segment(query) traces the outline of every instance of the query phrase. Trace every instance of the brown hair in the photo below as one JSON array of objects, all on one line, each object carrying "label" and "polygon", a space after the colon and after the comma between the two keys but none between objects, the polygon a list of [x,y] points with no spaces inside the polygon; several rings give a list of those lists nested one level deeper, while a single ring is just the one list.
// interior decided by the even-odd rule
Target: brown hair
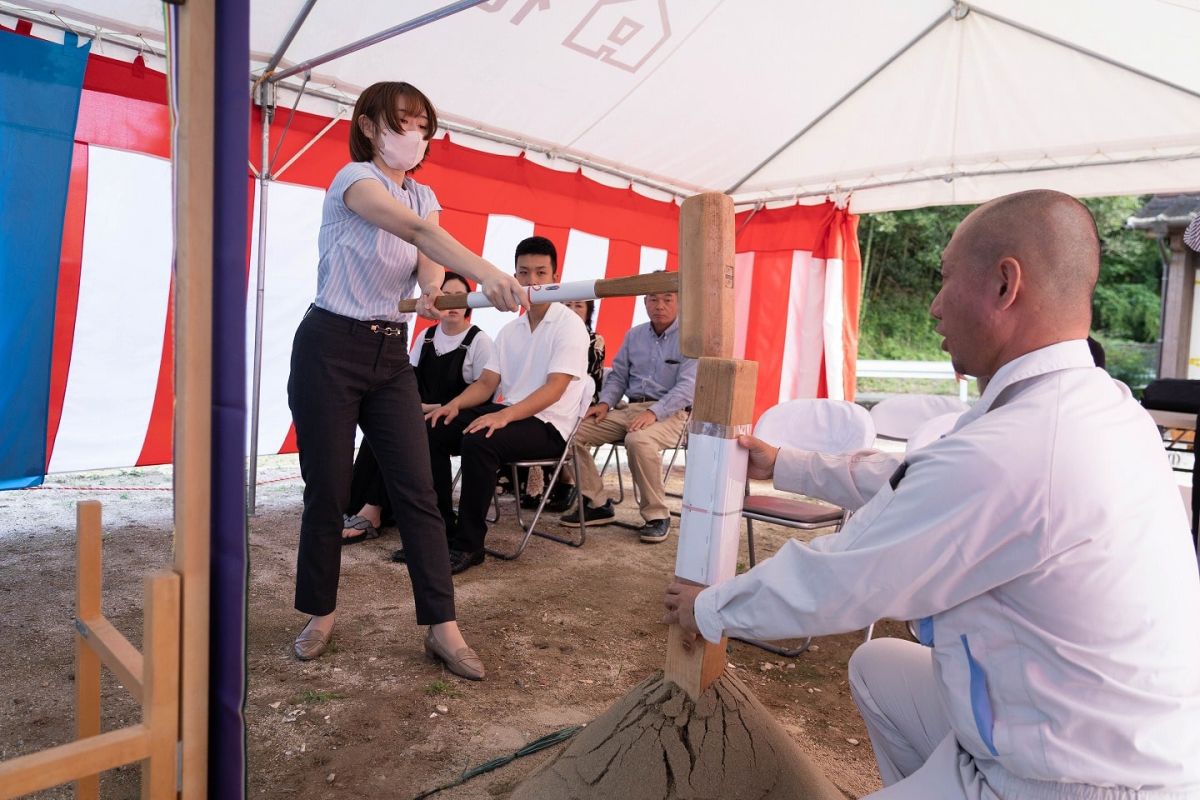
[{"label": "brown hair", "polygon": [[349,143],[350,154],[353,161],[360,162],[372,161],[375,154],[375,149],[370,139],[364,134],[359,126],[359,119],[364,116],[369,119],[377,126],[385,124],[398,133],[402,127],[397,112],[403,98],[406,109],[423,111],[428,118],[428,127],[424,138],[428,140],[432,138],[438,127],[437,115],[432,103],[419,89],[405,82],[386,81],[373,84],[362,92],[355,104],[351,124]]}]

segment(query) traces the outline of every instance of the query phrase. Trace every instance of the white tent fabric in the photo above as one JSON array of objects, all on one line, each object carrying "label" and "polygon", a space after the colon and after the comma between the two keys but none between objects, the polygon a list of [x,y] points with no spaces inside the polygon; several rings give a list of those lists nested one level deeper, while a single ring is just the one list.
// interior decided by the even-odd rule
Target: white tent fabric
[{"label": "white tent fabric", "polygon": [[[314,68],[302,107],[332,115],[362,88],[379,79],[407,79],[431,95],[452,131],[476,131],[481,139],[454,134],[458,142],[489,149],[522,147],[571,170],[582,163],[613,179],[684,195],[703,190],[726,191],[740,203],[848,198],[855,212],[979,201],[1020,188],[1049,187],[1083,196],[1195,190],[1200,180],[1200,0],[993,0],[956,4],[948,0],[846,0],[491,0]],[[264,0],[252,3],[252,70],[261,71],[304,9],[311,8],[278,69],[303,62],[444,6],[447,0],[361,0],[351,6],[326,0]],[[23,3],[55,28],[63,21],[88,36],[101,27],[109,40],[162,46],[161,12],[158,0],[67,0]],[[0,13],[31,15],[11,3],[0,2]],[[299,86],[301,74],[284,83]]]}]

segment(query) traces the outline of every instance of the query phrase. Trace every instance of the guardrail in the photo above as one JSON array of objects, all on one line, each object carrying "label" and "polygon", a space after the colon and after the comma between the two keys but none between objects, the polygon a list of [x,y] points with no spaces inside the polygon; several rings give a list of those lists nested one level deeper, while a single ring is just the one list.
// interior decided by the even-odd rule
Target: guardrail
[{"label": "guardrail", "polygon": [[[877,360],[857,360],[856,374],[860,378],[938,379],[958,380],[950,361],[899,361]],[[968,394],[966,380],[960,380],[958,385],[960,398],[965,402]]]}]

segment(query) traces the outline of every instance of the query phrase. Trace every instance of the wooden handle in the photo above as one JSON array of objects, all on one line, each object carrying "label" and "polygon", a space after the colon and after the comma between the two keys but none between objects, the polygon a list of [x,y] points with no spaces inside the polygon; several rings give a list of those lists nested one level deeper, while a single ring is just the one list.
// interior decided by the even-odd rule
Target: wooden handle
[{"label": "wooden handle", "polygon": [[[618,278],[555,284],[538,287],[530,287],[530,300],[534,303],[554,302],[560,300],[599,299],[609,297],[635,296],[663,292],[677,292],[679,288],[679,274],[674,272],[662,272]],[[438,310],[461,309],[471,307],[490,307],[491,303],[480,291],[467,294],[442,295],[435,299],[434,305]],[[417,298],[401,300],[398,305],[399,313],[411,313],[416,311]]]}]

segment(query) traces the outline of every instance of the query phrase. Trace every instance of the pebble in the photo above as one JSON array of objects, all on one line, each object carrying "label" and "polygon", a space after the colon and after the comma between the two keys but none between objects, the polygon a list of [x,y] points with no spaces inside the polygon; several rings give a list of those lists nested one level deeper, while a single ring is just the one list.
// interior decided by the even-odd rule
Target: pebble
[{"label": "pebble", "polygon": [[818,651],[820,650],[819,645],[814,644],[810,645],[809,650],[814,651]]},{"label": "pebble", "polygon": [[859,744],[859,740],[855,738],[847,738],[846,741],[850,744],[855,746]]},{"label": "pebble", "polygon": [[429,716],[430,719],[436,718],[440,715],[436,712],[432,712]]},{"label": "pebble", "polygon": [[448,714],[449,710],[447,706],[443,705],[436,705],[436,711],[441,714]]},{"label": "pebble", "polygon": [[378,658],[374,656],[370,656],[368,660],[370,662],[375,662],[377,659]]},{"label": "pebble", "polygon": [[760,671],[769,671],[775,668],[775,665],[768,662],[762,662],[760,666]]},{"label": "pebble", "polygon": [[336,777],[336,773],[330,773],[326,778],[327,783],[331,784],[335,781]]},{"label": "pebble", "polygon": [[282,701],[276,701],[274,702],[269,704],[272,709],[278,709],[281,705]]},{"label": "pebble", "polygon": [[793,663],[786,665],[786,669],[790,670],[794,670],[797,666]]}]

